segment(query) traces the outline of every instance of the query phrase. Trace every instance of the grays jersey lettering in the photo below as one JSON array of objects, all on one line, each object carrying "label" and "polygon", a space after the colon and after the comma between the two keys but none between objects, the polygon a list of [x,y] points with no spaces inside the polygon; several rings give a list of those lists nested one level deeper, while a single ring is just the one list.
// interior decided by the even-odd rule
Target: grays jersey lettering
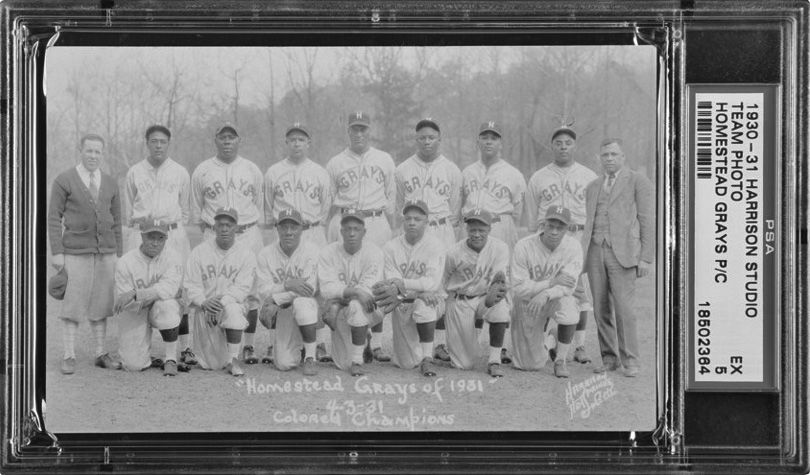
[{"label": "grays jersey lettering", "polygon": [[[234,179],[228,182],[228,189],[240,193],[244,196],[255,199],[257,192],[255,186],[245,179],[240,179],[238,184],[234,183]],[[225,191],[221,181],[217,180],[205,187],[204,194],[207,198],[214,200]]]},{"label": "grays jersey lettering", "polygon": [[365,165],[356,168],[350,169],[338,175],[337,180],[338,187],[342,190],[349,189],[360,180],[370,179],[379,184],[384,184],[385,180],[385,173],[380,167],[372,165],[366,166]]}]

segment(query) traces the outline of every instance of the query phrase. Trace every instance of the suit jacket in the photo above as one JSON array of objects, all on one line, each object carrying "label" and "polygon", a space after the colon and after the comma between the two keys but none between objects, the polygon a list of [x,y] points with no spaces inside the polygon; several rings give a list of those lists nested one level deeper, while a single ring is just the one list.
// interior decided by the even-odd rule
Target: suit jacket
[{"label": "suit jacket", "polygon": [[[608,217],[610,224],[609,236],[613,251],[621,265],[625,267],[636,267],[641,260],[652,264],[654,259],[655,247],[655,227],[653,209],[655,201],[651,183],[644,175],[625,167],[616,178],[608,205]],[[583,238],[583,245],[586,256],[591,245],[597,200],[602,189],[606,178],[603,174],[586,187],[586,223]]]}]

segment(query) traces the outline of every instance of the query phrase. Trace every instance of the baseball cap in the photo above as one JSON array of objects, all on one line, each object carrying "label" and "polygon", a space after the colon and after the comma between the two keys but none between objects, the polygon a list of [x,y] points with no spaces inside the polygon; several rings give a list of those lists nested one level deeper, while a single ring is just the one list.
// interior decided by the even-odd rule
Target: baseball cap
[{"label": "baseball cap", "polygon": [[343,211],[340,223],[343,224],[350,219],[355,219],[359,221],[365,225],[365,222],[362,213],[357,209],[352,208]]},{"label": "baseball cap", "polygon": [[411,208],[416,208],[426,215],[429,215],[428,208],[427,204],[421,200],[412,200],[405,203],[402,210],[403,215]]},{"label": "baseball cap", "polygon": [[357,111],[349,114],[348,119],[349,127],[356,125],[362,125],[367,127],[370,126],[370,120],[369,116],[365,113],[361,111]]},{"label": "baseball cap", "polygon": [[417,123],[415,129],[417,132],[424,127],[430,127],[436,130],[436,131],[440,132],[440,128],[437,122],[429,117],[421,120]]},{"label": "baseball cap", "polygon": [[65,295],[66,287],[68,282],[68,278],[67,273],[65,267],[62,267],[49,281],[48,288],[48,292],[54,299],[59,300],[63,300]]},{"label": "baseball cap", "polygon": [[235,209],[231,208],[219,208],[214,215],[214,220],[221,216],[225,216],[229,217],[238,223],[238,213]]},{"label": "baseball cap", "polygon": [[464,216],[464,222],[477,221],[481,222],[487,225],[491,225],[493,219],[492,214],[487,211],[483,209],[478,208],[468,211]]},{"label": "baseball cap", "polygon": [[554,131],[552,134],[551,138],[552,142],[556,137],[557,135],[562,134],[566,134],[570,136],[575,140],[576,140],[576,132],[571,128],[567,126],[562,126]]},{"label": "baseball cap", "polygon": [[236,136],[239,136],[238,132],[235,125],[234,125],[230,122],[225,122],[216,130],[215,135],[220,135],[223,131],[228,130],[232,131]]},{"label": "baseball cap", "polygon": [[306,126],[299,122],[295,122],[289,127],[287,129],[285,133],[285,137],[289,136],[290,133],[294,131],[299,131],[306,135],[309,139],[311,137],[310,133]]},{"label": "baseball cap", "polygon": [[560,221],[567,225],[571,223],[571,214],[569,209],[561,206],[552,206],[548,208],[545,217],[546,221],[553,219]]},{"label": "baseball cap", "polygon": [[166,135],[170,140],[171,136],[171,132],[167,127],[160,124],[155,124],[150,126],[146,129],[145,136],[148,139],[151,134],[155,132],[160,132]]},{"label": "baseball cap", "polygon": [[303,224],[303,219],[301,215],[297,210],[293,209],[285,209],[280,212],[277,221],[276,220],[277,225],[287,220],[296,222],[298,224]]},{"label": "baseball cap", "polygon": [[166,224],[158,220],[150,219],[147,218],[141,222],[140,227],[141,233],[159,232],[167,236],[169,232],[168,224]]},{"label": "baseball cap", "polygon": [[492,132],[496,134],[500,137],[502,137],[502,130],[500,124],[494,121],[488,121],[482,123],[479,131],[479,135],[480,135],[486,132]]}]

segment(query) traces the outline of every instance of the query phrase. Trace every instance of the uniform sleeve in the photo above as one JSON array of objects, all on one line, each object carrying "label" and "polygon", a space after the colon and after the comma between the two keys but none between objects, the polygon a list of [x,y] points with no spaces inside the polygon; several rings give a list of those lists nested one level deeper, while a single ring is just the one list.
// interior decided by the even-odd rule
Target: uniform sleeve
[{"label": "uniform sleeve", "polygon": [[[402,210],[405,200],[405,194],[404,179],[402,169],[402,164],[394,170],[394,178],[396,191],[395,210]],[[397,230],[401,228],[402,220],[401,213],[395,211],[394,213],[395,219],[393,224],[393,228]]]},{"label": "uniform sleeve", "polygon": [[520,172],[516,170],[515,173],[515,185],[512,189],[512,200],[513,210],[512,214],[515,225],[519,226],[524,215],[524,208],[526,205],[526,199],[525,201],[527,187],[525,179]]},{"label": "uniform sleeve", "polygon": [[445,287],[445,289],[450,286],[451,280],[450,280],[456,269],[455,258],[454,259],[455,252],[451,249],[447,254],[445,261],[444,269],[443,274],[443,278],[442,282]]},{"label": "uniform sleeve", "polygon": [[403,278],[402,274],[396,264],[395,256],[396,252],[392,244],[393,240],[388,242],[383,249],[384,269],[383,274],[385,279],[401,279]]},{"label": "uniform sleeve", "polygon": [[137,193],[137,189],[134,178],[134,168],[130,168],[127,173],[125,178],[124,209],[124,218],[123,222],[124,226],[133,226],[132,220],[134,212],[133,208]]},{"label": "uniform sleeve", "polygon": [[330,245],[320,254],[317,269],[321,295],[326,300],[339,299],[343,297],[343,292],[346,286],[339,278],[339,270],[336,265],[337,257],[330,255],[333,249]]},{"label": "uniform sleeve", "polygon": [[280,305],[291,301],[294,296],[289,292],[284,292],[284,283],[279,281],[273,272],[273,268],[278,266],[273,261],[272,255],[268,248],[265,248],[259,255],[257,260],[256,273],[257,290],[259,295],[262,300],[272,297],[275,302]]},{"label": "uniform sleeve", "polygon": [[538,218],[539,205],[542,198],[540,190],[539,179],[536,173],[530,179],[528,183],[526,197],[526,203],[525,207],[526,213],[527,226],[530,233],[536,233],[539,227],[539,216]]},{"label": "uniform sleeve", "polygon": [[117,183],[110,177],[113,187],[113,195],[111,201],[111,206],[110,211],[113,218],[113,231],[116,241],[116,255],[120,258],[123,254],[123,243],[122,220],[121,206],[120,191]]},{"label": "uniform sleeve", "polygon": [[188,259],[185,269],[183,281],[183,285],[186,290],[189,301],[194,305],[200,307],[206,299],[205,290],[203,285],[198,253],[193,250]]},{"label": "uniform sleeve", "polygon": [[[328,222],[333,200],[333,189],[329,175],[325,170],[321,170],[320,172],[322,176],[321,185],[321,209],[318,216],[321,226],[328,226]],[[317,258],[315,262],[317,266]]]},{"label": "uniform sleeve", "polygon": [[362,289],[371,294],[373,285],[382,280],[384,269],[384,257],[379,249],[374,249],[364,256],[363,268],[356,287]]},{"label": "uniform sleeve", "polygon": [[60,175],[54,182],[52,186],[48,216],[48,227],[51,251],[52,255],[62,254],[64,251],[62,240],[63,228],[62,224],[68,192]]},{"label": "uniform sleeve", "polygon": [[450,194],[448,203],[450,215],[449,219],[453,227],[458,227],[461,214],[463,177],[460,170],[451,161],[450,186]]},{"label": "uniform sleeve", "polygon": [[424,275],[417,279],[404,279],[403,282],[406,289],[410,291],[423,292],[436,292],[440,290],[443,276],[446,257],[442,247],[438,245],[434,249],[427,247],[423,247],[424,250],[429,250],[433,251],[425,259],[426,269]]},{"label": "uniform sleeve", "polygon": [[652,263],[654,259],[655,247],[655,227],[653,207],[654,199],[651,182],[644,176],[637,173],[637,177],[635,191],[635,196],[637,212],[637,216],[640,226],[640,234],[641,248],[640,259],[645,262]]},{"label": "uniform sleeve", "polygon": [[269,226],[275,226],[275,219],[272,212],[275,198],[273,178],[271,174],[269,168],[266,174],[265,174],[263,183],[264,195],[264,211],[265,223]]},{"label": "uniform sleeve", "polygon": [[[567,274],[578,278],[582,272],[583,266],[583,255],[581,247],[577,241],[573,245],[566,247],[566,252],[564,258],[565,262],[559,272]],[[572,295],[575,289],[576,285],[569,287],[560,285],[556,285],[548,290],[551,298],[557,298]]]},{"label": "uniform sleeve", "polygon": [[[120,259],[116,261],[114,275],[114,301],[117,302],[122,294],[135,290],[137,292],[132,275],[132,270],[130,269],[126,260]],[[126,310],[136,312],[140,311],[141,307],[139,303],[135,301],[131,301],[126,307]]]},{"label": "uniform sleeve", "polygon": [[179,203],[181,210],[181,225],[189,224],[191,212],[190,201],[190,177],[187,171],[180,165],[182,169],[181,171],[182,177],[179,193]]},{"label": "uniform sleeve", "polygon": [[396,212],[395,205],[396,207],[396,192],[397,194],[395,179],[395,165],[391,156],[386,153],[385,155],[385,159],[387,170],[385,177],[385,181],[386,189],[385,193],[387,198],[386,213],[391,217],[395,216]]},{"label": "uniform sleeve", "polygon": [[[253,164],[252,169],[254,189],[257,191],[253,201],[258,212],[257,223],[263,223],[265,216],[265,208],[264,204],[265,199],[264,188],[264,177],[257,165]],[[254,266],[255,268],[255,261]]]},{"label": "uniform sleeve", "polygon": [[244,252],[240,257],[239,270],[234,281],[224,290],[221,302],[224,305],[231,303],[239,303],[244,302],[251,290],[254,282],[256,271],[256,266],[255,257],[252,253]]},{"label": "uniform sleeve", "polygon": [[201,169],[204,165],[205,161],[197,166],[191,177],[191,195],[190,206],[191,214],[190,218],[191,220],[190,224],[196,225],[203,223],[201,217],[204,200],[204,191],[202,181],[202,176]]},{"label": "uniform sleeve", "polygon": [[170,257],[166,263],[166,268],[158,281],[146,289],[141,289],[136,292],[136,300],[141,301],[156,298],[162,300],[170,300],[175,298],[181,285],[183,274],[182,267],[178,259],[174,257]]},{"label": "uniform sleeve", "polygon": [[518,243],[514,251],[511,263],[511,279],[516,300],[528,300],[532,298],[540,292],[548,288],[549,282],[548,280],[537,282],[531,279],[529,269],[530,265],[528,246],[523,243]]}]

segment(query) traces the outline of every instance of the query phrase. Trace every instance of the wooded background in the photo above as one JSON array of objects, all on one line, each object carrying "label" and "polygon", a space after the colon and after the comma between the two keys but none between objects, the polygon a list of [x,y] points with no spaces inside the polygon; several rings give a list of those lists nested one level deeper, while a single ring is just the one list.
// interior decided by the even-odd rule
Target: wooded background
[{"label": "wooded background", "polygon": [[484,46],[476,47],[449,47],[93,48],[57,47],[49,50],[46,59],[48,185],[63,170],[78,162],[77,142],[82,133],[100,133],[107,141],[105,170],[121,181],[129,167],[147,155],[143,133],[150,124],[162,123],[172,130],[170,156],[192,172],[198,163],[216,154],[212,136],[217,125],[226,120],[238,125],[242,143],[239,154],[254,161],[263,170],[284,157],[284,131],[294,120],[307,124],[312,132],[311,159],[323,164],[347,146],[346,119],[348,113],[360,109],[372,115],[372,144],[392,154],[397,164],[415,152],[414,125],[420,118],[433,117],[442,127],[442,152],[462,168],[478,158],[475,142],[480,123],[489,119],[503,123],[504,156],[528,177],[551,160],[550,132],[571,119],[578,134],[577,160],[599,172],[598,145],[604,137],[623,137],[629,165],[654,179],[656,132],[656,54],[651,46]]}]

